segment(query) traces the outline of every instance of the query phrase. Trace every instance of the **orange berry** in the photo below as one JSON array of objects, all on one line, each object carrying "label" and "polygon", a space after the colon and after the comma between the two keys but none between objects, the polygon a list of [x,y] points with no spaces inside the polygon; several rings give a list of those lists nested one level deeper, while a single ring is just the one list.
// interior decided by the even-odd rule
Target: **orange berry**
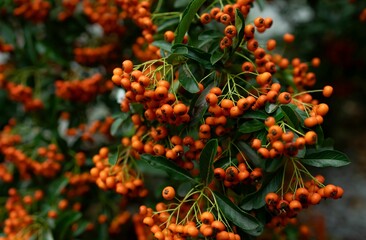
[{"label": "orange berry", "polygon": [[290,93],[286,92],[283,92],[279,94],[278,99],[279,103],[283,104],[287,104],[291,102],[292,101],[292,97]]},{"label": "orange berry", "polygon": [[200,20],[202,24],[209,24],[207,23],[211,22],[211,18],[210,14],[206,13],[204,13],[200,16]]},{"label": "orange berry", "polygon": [[272,81],[272,77],[271,73],[267,72],[265,72],[260,74],[256,77],[256,79],[257,83],[262,86],[263,86],[270,83]]},{"label": "orange berry", "polygon": [[300,201],[296,200],[292,200],[289,204],[290,209],[296,212],[298,212],[302,210],[302,203],[301,205]]},{"label": "orange berry", "polygon": [[173,31],[168,30],[168,32],[167,30],[164,34],[164,39],[165,41],[170,43],[174,41],[175,35]]},{"label": "orange berry", "polygon": [[278,203],[280,199],[279,195],[273,192],[271,192],[267,194],[265,198],[265,201],[267,205],[277,206]]},{"label": "orange berry", "polygon": [[214,220],[214,215],[210,212],[207,211],[203,212],[200,216],[200,220],[203,224],[207,224],[210,225]]},{"label": "orange berry", "polygon": [[291,43],[295,40],[295,36],[294,35],[289,33],[285,33],[283,36],[283,40],[287,43]]},{"label": "orange berry", "polygon": [[270,127],[274,125],[275,125],[276,121],[274,117],[270,116],[266,118],[264,122],[265,126]]},{"label": "orange berry", "polygon": [[162,194],[163,198],[167,200],[171,200],[174,199],[175,195],[175,189],[173,187],[169,186],[168,186],[164,188],[162,192]]},{"label": "orange berry", "polygon": [[188,108],[185,104],[181,103],[176,104],[173,108],[173,111],[175,115],[180,116],[181,116],[187,113],[188,112]]},{"label": "orange berry", "polygon": [[258,150],[261,146],[262,144],[260,139],[254,138],[256,139],[253,139],[251,143],[251,147],[256,150]]},{"label": "orange berry", "polygon": [[123,71],[127,73],[131,73],[133,69],[133,65],[132,61],[128,60],[124,60],[122,63],[122,67]]},{"label": "orange berry", "polygon": [[304,137],[305,139],[306,144],[310,145],[314,145],[317,141],[317,134],[313,131],[308,131],[305,135]]},{"label": "orange berry", "polygon": [[333,87],[332,87],[328,85],[324,87],[323,90],[323,96],[326,97],[330,97],[332,95],[333,91]]}]

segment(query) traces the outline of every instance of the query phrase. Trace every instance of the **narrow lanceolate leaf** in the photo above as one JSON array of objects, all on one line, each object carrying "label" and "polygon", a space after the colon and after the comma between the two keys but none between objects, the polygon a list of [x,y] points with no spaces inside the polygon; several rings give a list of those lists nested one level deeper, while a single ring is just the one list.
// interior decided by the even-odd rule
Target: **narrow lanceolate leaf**
[{"label": "narrow lanceolate leaf", "polygon": [[227,197],[222,194],[218,192],[214,192],[214,194],[215,198],[220,210],[224,215],[226,219],[227,219],[249,235],[258,236],[262,233],[263,229],[263,225],[255,217],[244,211],[236,205],[230,201]]},{"label": "narrow lanceolate leaf", "polygon": [[145,161],[153,167],[162,170],[166,173],[172,178],[191,182],[197,182],[193,178],[189,172],[182,168],[181,168],[173,162],[164,157],[160,156],[154,156],[147,154],[143,154],[142,156],[141,154],[141,159]]},{"label": "narrow lanceolate leaf", "polygon": [[250,133],[255,132],[264,128],[265,127],[264,122],[257,119],[252,119],[254,120],[247,121],[240,125],[239,130],[239,132],[244,133]]},{"label": "narrow lanceolate leaf", "polygon": [[246,112],[240,117],[243,118],[250,119],[254,119],[265,120],[268,116],[265,112],[261,111],[251,111],[251,110]]},{"label": "narrow lanceolate leaf", "polygon": [[49,190],[51,194],[56,196],[57,195],[61,193],[61,192],[66,186],[69,182],[69,178],[65,177],[66,176],[62,176],[56,180],[52,181],[52,183],[50,183]]},{"label": "narrow lanceolate leaf", "polygon": [[200,167],[200,176],[205,185],[211,184],[210,183],[213,177],[213,164],[215,156],[216,156],[218,144],[218,140],[216,139],[212,139],[207,142],[200,155],[199,165]]},{"label": "narrow lanceolate leaf", "polygon": [[323,151],[312,153],[307,155],[306,154],[304,158],[299,160],[301,163],[312,166],[317,167],[339,167],[344,166],[349,164],[350,162],[349,158],[343,153],[335,150],[323,150]]},{"label": "narrow lanceolate leaf", "polygon": [[194,75],[191,70],[190,66],[186,63],[184,63],[179,69],[179,81],[181,85],[182,85],[184,89],[191,93],[195,93],[199,92],[198,82],[197,81]]},{"label": "narrow lanceolate leaf", "polygon": [[175,44],[176,43],[182,43],[183,41],[183,39],[191,24],[195,16],[199,9],[205,1],[206,0],[192,0],[188,5],[184,11],[182,15],[182,18],[176,30]]},{"label": "narrow lanceolate leaf", "polygon": [[282,177],[283,175],[283,171],[277,171],[279,172],[272,174],[274,175],[270,175],[271,177],[266,179],[259,190],[253,193],[248,195],[243,199],[241,204],[239,206],[245,210],[259,209],[265,205],[265,196],[270,192],[274,192],[278,190],[281,184]]},{"label": "narrow lanceolate leaf", "polygon": [[233,51],[237,50],[236,49],[240,44],[244,36],[244,34],[245,20],[243,15],[238,8],[237,10],[236,8],[235,17],[235,26],[237,31],[237,35],[235,41]]},{"label": "narrow lanceolate leaf", "polygon": [[243,152],[245,156],[246,156],[248,161],[250,161],[257,167],[259,167],[264,168],[265,164],[265,161],[259,157],[259,156],[254,149],[245,142],[244,141],[240,141],[237,145],[241,152]]},{"label": "narrow lanceolate leaf", "polygon": [[285,105],[280,106],[280,107],[284,115],[285,121],[292,127],[296,129],[299,129],[300,122],[298,117],[297,116],[295,112],[291,107],[286,105]]}]

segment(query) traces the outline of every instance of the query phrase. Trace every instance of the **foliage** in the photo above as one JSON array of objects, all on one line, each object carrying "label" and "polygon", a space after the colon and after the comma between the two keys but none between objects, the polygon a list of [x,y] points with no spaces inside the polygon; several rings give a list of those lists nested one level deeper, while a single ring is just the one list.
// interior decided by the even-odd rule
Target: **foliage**
[{"label": "foliage", "polygon": [[[329,109],[327,104],[315,99],[320,94],[329,98],[333,90],[331,86],[315,89],[316,77],[313,71],[320,63],[316,57],[309,64],[297,58],[290,60],[276,52],[276,40],[270,39],[263,47],[255,38],[272,27],[272,18],[250,17],[250,10],[255,5],[266,7],[263,1],[214,1],[210,3],[204,0],[178,1],[173,5],[162,1],[99,0],[95,1],[80,0],[46,1],[17,0],[0,3],[0,50],[7,58],[0,67],[0,103],[3,113],[0,117],[0,179],[3,207],[0,212],[2,227],[0,239],[119,239],[127,236],[131,239],[231,239],[254,238],[293,223],[296,216],[302,209],[319,203],[321,199],[342,197],[343,191],[341,187],[326,183],[321,175],[313,176],[307,167],[341,167],[350,163],[346,154],[333,149],[320,126]],[[294,36],[288,33],[283,39],[284,45],[291,46]]]}]

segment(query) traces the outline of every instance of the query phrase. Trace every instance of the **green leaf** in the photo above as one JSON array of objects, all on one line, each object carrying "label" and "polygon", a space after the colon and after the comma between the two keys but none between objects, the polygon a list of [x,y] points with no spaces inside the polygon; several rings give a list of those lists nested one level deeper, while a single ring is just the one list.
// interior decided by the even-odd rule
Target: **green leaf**
[{"label": "green leaf", "polygon": [[204,183],[206,185],[210,184],[212,180],[213,174],[213,164],[215,156],[216,156],[218,144],[218,140],[216,139],[212,139],[207,142],[200,155],[199,165],[200,169],[200,176]]},{"label": "green leaf", "polygon": [[[209,81],[212,82],[207,86],[204,89],[199,96],[195,95],[196,96],[192,99],[189,112],[190,116],[192,116],[190,125],[191,124],[193,126],[201,120],[207,109],[208,108],[207,103],[205,99],[206,95],[209,93],[210,89],[214,87],[214,83],[213,81]],[[212,79],[210,76],[210,80]]]},{"label": "green leaf", "polygon": [[24,49],[25,49],[30,60],[34,63],[36,62],[37,57],[37,53],[35,47],[34,40],[32,34],[32,30],[34,28],[29,25],[23,28],[24,33],[25,45]]},{"label": "green leaf", "polygon": [[238,143],[238,147],[245,155],[248,159],[247,160],[252,162],[256,167],[259,167],[264,168],[265,160],[261,159],[255,150],[245,142],[243,141],[239,141]]},{"label": "green leaf", "polygon": [[241,202],[240,207],[246,210],[258,209],[264,206],[265,204],[265,196],[270,192],[276,192],[279,188],[281,184],[283,173],[283,171],[279,171],[276,173],[268,176],[264,181],[260,189],[257,191],[253,193],[246,196]]},{"label": "green leaf", "polygon": [[116,136],[121,133],[120,132],[124,124],[124,121],[130,117],[130,114],[128,113],[121,113],[123,114],[119,114],[117,118],[114,121],[111,126],[110,131],[110,132],[112,136]]},{"label": "green leaf", "polygon": [[266,159],[265,164],[264,170],[267,172],[275,172],[282,166],[284,162],[283,163],[283,159],[281,156],[280,158],[268,159]]},{"label": "green leaf", "polygon": [[159,40],[161,41],[156,41],[152,42],[152,46],[153,45],[161,49],[162,50],[169,52],[171,52],[171,44],[163,40]]},{"label": "green leaf", "polygon": [[245,20],[243,15],[238,8],[237,10],[236,8],[235,17],[235,26],[237,31],[237,35],[235,39],[234,40],[232,51],[231,55],[232,54],[233,54],[236,50],[242,41],[244,36],[244,34]]},{"label": "green leaf", "polygon": [[49,186],[49,192],[53,195],[55,196],[60,194],[61,192],[66,186],[69,182],[69,179],[63,175],[56,180],[52,181]]},{"label": "green leaf", "polygon": [[119,147],[118,150],[118,151],[112,154],[108,157],[108,160],[109,164],[113,166],[116,165],[117,162],[119,157],[120,151]]},{"label": "green leaf", "polygon": [[77,227],[76,231],[73,232],[73,236],[75,237],[80,235],[84,233],[89,223],[88,221],[84,220],[80,221],[77,224],[78,227]]},{"label": "green leaf", "polygon": [[343,153],[336,150],[325,150],[323,151],[317,152],[305,155],[304,159],[300,159],[299,161],[304,164],[316,167],[339,167],[344,166],[349,164],[350,162],[349,158]]},{"label": "green leaf", "polygon": [[290,106],[286,105],[281,105],[280,107],[284,115],[284,117],[287,123],[288,124],[292,127],[296,129],[299,129],[299,119],[294,111]]},{"label": "green leaf", "polygon": [[177,15],[177,18],[167,19],[169,20],[165,19],[157,24],[158,28],[157,27],[157,32],[164,32],[170,29],[171,29],[179,23],[179,19]]},{"label": "green leaf", "polygon": [[128,119],[124,120],[120,128],[119,127],[120,133],[120,135],[125,137],[129,137],[133,136],[133,135],[135,132],[134,124],[133,123],[131,119],[132,118],[126,118]]},{"label": "green leaf", "polygon": [[224,215],[226,219],[227,219],[238,227],[245,232],[249,234],[254,236],[258,236],[262,233],[263,229],[263,226],[255,217],[244,211],[236,205],[229,200],[226,196],[218,192],[214,192],[214,195],[220,210]]},{"label": "green leaf", "polygon": [[55,231],[57,234],[57,238],[55,239],[63,240],[70,239],[68,235],[69,234],[72,232],[70,228],[72,224],[81,219],[82,215],[80,212],[71,211],[67,211],[69,212],[66,212],[57,218],[56,222]]},{"label": "green leaf", "polygon": [[261,111],[253,111],[252,110],[244,112],[244,114],[240,117],[243,118],[254,119],[265,120],[268,116],[265,112]]},{"label": "green leaf", "polygon": [[269,114],[270,114],[276,111],[278,107],[278,105],[276,104],[271,103],[267,103],[265,106],[265,111]]},{"label": "green leaf", "polygon": [[147,154],[143,154],[142,156],[141,154],[141,159],[145,161],[155,168],[160,169],[167,173],[170,177],[179,180],[183,180],[191,182],[197,183],[188,171],[180,167],[173,162],[164,157],[160,156],[154,156]]},{"label": "green leaf", "polygon": [[225,54],[225,51],[220,50],[222,49],[218,49],[211,55],[210,60],[211,64],[213,65],[215,64],[222,59]]},{"label": "green leaf", "polygon": [[179,43],[172,45],[172,53],[180,55],[182,57],[187,58],[193,60],[197,62],[202,66],[207,69],[212,69],[212,65],[210,61],[211,56],[212,55],[196,47],[190,46],[183,44],[177,44]]},{"label": "green leaf", "polygon": [[225,169],[233,164],[238,164],[238,160],[235,158],[223,157],[215,161],[214,162],[214,168],[220,168],[218,167]]},{"label": "green leaf", "polygon": [[321,126],[319,125],[317,125],[314,130],[316,132],[317,136],[317,144],[320,146],[322,146],[324,142],[324,134]]},{"label": "green leaf", "polygon": [[195,93],[199,92],[198,82],[197,81],[193,73],[192,73],[190,65],[189,65],[186,63],[184,63],[179,69],[179,81],[181,85],[182,85],[184,89],[191,93]]},{"label": "green leaf", "polygon": [[242,133],[250,133],[258,131],[264,128],[265,127],[264,122],[257,119],[252,119],[254,120],[247,121],[240,125],[238,130]]},{"label": "green leaf", "polygon": [[185,35],[194,19],[199,9],[205,1],[206,0],[192,0],[185,9],[182,15],[182,18],[177,28],[175,33],[176,37],[174,42],[177,43],[182,43]]},{"label": "green leaf", "polygon": [[119,128],[121,128],[121,127],[123,123],[124,119],[120,118],[116,119],[112,124],[110,130],[110,132],[112,136],[116,136],[118,132]]}]

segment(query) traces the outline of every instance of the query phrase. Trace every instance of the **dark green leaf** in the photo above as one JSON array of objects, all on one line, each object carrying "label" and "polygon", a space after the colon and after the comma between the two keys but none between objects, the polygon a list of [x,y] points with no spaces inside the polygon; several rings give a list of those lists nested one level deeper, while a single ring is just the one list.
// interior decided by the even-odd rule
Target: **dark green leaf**
[{"label": "dark green leaf", "polygon": [[57,234],[57,239],[62,240],[70,239],[70,236],[67,235],[71,233],[71,225],[79,220],[82,216],[83,215],[79,212],[69,211],[67,212],[66,212],[57,218],[56,222],[55,231]]},{"label": "dark green leaf", "polygon": [[245,122],[239,126],[239,132],[244,133],[250,133],[255,132],[264,128],[265,127],[264,122],[257,119],[253,119]]},{"label": "dark green leaf", "polygon": [[273,117],[275,118],[276,122],[277,122],[284,118],[284,114],[281,108],[277,108],[277,109],[274,114]]},{"label": "dark green leaf", "polygon": [[183,0],[179,1],[175,1],[174,4],[174,8],[182,8],[188,5],[186,4],[189,4],[190,0]]},{"label": "dark green leaf", "polygon": [[238,227],[245,232],[249,234],[254,236],[258,236],[262,233],[263,229],[263,225],[253,216],[244,211],[236,205],[231,202],[226,196],[218,192],[214,192],[214,195],[221,212],[224,214],[226,219],[227,219]]},{"label": "dark green leaf", "polygon": [[245,142],[243,141],[239,141],[238,144],[239,149],[243,152],[248,159],[247,160],[252,162],[256,167],[260,167],[263,168],[266,161],[259,157],[259,156],[255,150]]},{"label": "dark green leaf", "polygon": [[216,156],[218,144],[218,140],[216,139],[212,139],[207,142],[200,155],[199,165],[200,169],[200,176],[203,181],[206,185],[210,184],[213,176],[213,164],[215,156]]},{"label": "dark green leaf", "polygon": [[281,156],[280,158],[268,159],[265,160],[265,165],[264,170],[267,172],[274,172],[278,170],[283,164],[283,159]]},{"label": "dark green leaf", "polygon": [[303,122],[308,116],[305,111],[304,111],[300,109],[296,106],[295,105],[291,105],[294,110],[299,118],[302,120],[302,124]]},{"label": "dark green leaf", "polygon": [[69,182],[69,179],[63,175],[56,180],[52,181],[49,186],[49,190],[50,194],[54,195],[55,196],[60,194],[61,192],[66,186]]},{"label": "dark green leaf", "polygon": [[208,108],[207,103],[205,99],[206,95],[208,94],[210,90],[214,85],[214,83],[213,82],[206,87],[205,87],[201,94],[197,97],[196,95],[191,102],[189,113],[192,117],[191,122],[192,125],[194,125],[201,120],[207,109]]},{"label": "dark green leaf", "polygon": [[285,121],[292,127],[296,129],[299,129],[299,120],[296,114],[292,108],[287,105],[281,105],[280,107],[284,115]]},{"label": "dark green leaf", "polygon": [[189,65],[186,63],[184,63],[179,69],[179,81],[181,85],[182,85],[184,89],[191,93],[195,93],[199,92],[198,82],[197,81],[194,75],[191,70],[190,65]]},{"label": "dark green leaf", "polygon": [[126,137],[131,137],[135,132],[134,124],[133,123],[131,119],[132,118],[127,118],[122,124],[120,128],[119,127],[120,133],[120,135]]},{"label": "dark green leaf", "polygon": [[269,114],[270,114],[276,111],[278,107],[278,105],[276,104],[271,103],[267,103],[265,106],[265,111]]},{"label": "dark green leaf", "polygon": [[253,119],[265,120],[268,116],[265,112],[261,111],[253,111],[252,110],[248,111],[244,112],[244,114],[240,117],[244,118]]},{"label": "dark green leaf", "polygon": [[239,161],[235,158],[231,158],[231,159],[228,157],[223,157],[219,159],[214,162],[214,168],[220,168],[218,167],[225,169],[233,164],[237,164],[238,162]]},{"label": "dark green leaf", "polygon": [[178,18],[173,18],[168,20],[164,19],[164,21],[163,21],[157,25],[158,27],[157,32],[163,32],[173,28],[175,26],[179,23],[179,18],[177,17]]},{"label": "dark green leaf", "polygon": [[245,19],[243,15],[239,9],[237,7],[235,14],[235,24],[237,31],[237,37],[239,40],[243,39],[244,35],[245,21]]},{"label": "dark green leaf", "polygon": [[186,58],[193,60],[197,62],[202,66],[207,69],[212,69],[212,65],[210,61],[211,56],[212,55],[198,48],[191,46],[190,46],[183,44],[174,44],[172,47],[172,51],[174,54],[178,54]]},{"label": "dark green leaf", "polygon": [[188,47],[187,45],[183,44],[175,44],[171,47],[172,53],[173,53],[181,55],[188,55],[189,52]]},{"label": "dark green leaf", "polygon": [[84,220],[80,221],[77,224],[78,227],[77,227],[76,231],[73,232],[73,236],[75,236],[73,237],[81,235],[86,229],[89,223],[88,221]]},{"label": "dark green leaf", "polygon": [[322,146],[324,142],[324,134],[321,126],[319,125],[317,125],[314,130],[316,132],[317,136],[317,144],[320,146]]},{"label": "dark green leaf", "polygon": [[119,114],[117,118],[114,121],[111,126],[110,131],[110,132],[112,136],[116,136],[121,133],[120,132],[120,131],[124,123],[124,121],[130,117],[130,114],[128,113],[121,113],[123,114]]},{"label": "dark green leaf", "polygon": [[257,135],[254,136],[259,139],[260,141],[261,139],[261,143],[265,143],[267,140],[267,136],[268,132],[267,129],[263,129],[263,130],[258,132]]},{"label": "dark green leaf", "polygon": [[175,44],[176,43],[182,43],[185,35],[189,28],[191,24],[199,9],[205,1],[206,0],[192,0],[185,9],[182,15],[182,18],[176,30]]},{"label": "dark green leaf", "polygon": [[110,130],[110,132],[112,136],[116,136],[118,132],[119,128],[121,128],[124,120],[121,118],[119,118],[115,120],[112,124]]},{"label": "dark green leaf", "polygon": [[177,53],[173,53],[169,55],[166,59],[167,62],[173,65],[178,65],[183,63],[187,61],[187,60],[188,59],[181,54]]},{"label": "dark green leaf", "polygon": [[347,165],[351,162],[350,161],[347,156],[343,153],[335,150],[323,150],[325,151],[316,152],[309,154],[305,155],[304,159],[300,159],[299,161],[304,164],[316,167],[339,167]]},{"label": "dark green leaf", "polygon": [[218,49],[211,55],[210,60],[211,64],[213,65],[215,64],[222,59],[225,54],[225,51],[220,50],[222,49]]},{"label": "dark green leaf", "polygon": [[170,52],[171,50],[171,44],[163,40],[159,40],[161,41],[156,41],[152,42],[152,46],[153,45],[159,48],[164,51]]},{"label": "dark green leaf", "polygon": [[167,173],[170,177],[175,179],[188,181],[191,182],[196,182],[188,171],[180,167],[173,162],[164,157],[160,156],[154,156],[147,154],[143,154],[142,156],[141,154],[141,159],[145,161],[151,165],[152,167],[160,169]]},{"label": "dark green leaf", "polygon": [[117,162],[119,157],[120,152],[118,149],[118,151],[112,154],[108,157],[108,160],[109,164],[113,166],[114,164],[115,166]]},{"label": "dark green leaf", "polygon": [[257,191],[253,193],[246,196],[242,201],[240,205],[240,207],[246,210],[258,209],[264,206],[265,204],[265,197],[268,193],[277,191],[281,185],[282,178],[283,174],[283,171],[279,171],[274,174],[268,176],[263,183],[260,189]]},{"label": "dark green leaf", "polygon": [[24,34],[25,43],[25,47],[24,47],[30,60],[34,63],[36,62],[37,56],[36,50],[35,47],[34,40],[32,34],[32,30],[33,28],[28,25],[29,26],[27,26],[23,28]]}]

